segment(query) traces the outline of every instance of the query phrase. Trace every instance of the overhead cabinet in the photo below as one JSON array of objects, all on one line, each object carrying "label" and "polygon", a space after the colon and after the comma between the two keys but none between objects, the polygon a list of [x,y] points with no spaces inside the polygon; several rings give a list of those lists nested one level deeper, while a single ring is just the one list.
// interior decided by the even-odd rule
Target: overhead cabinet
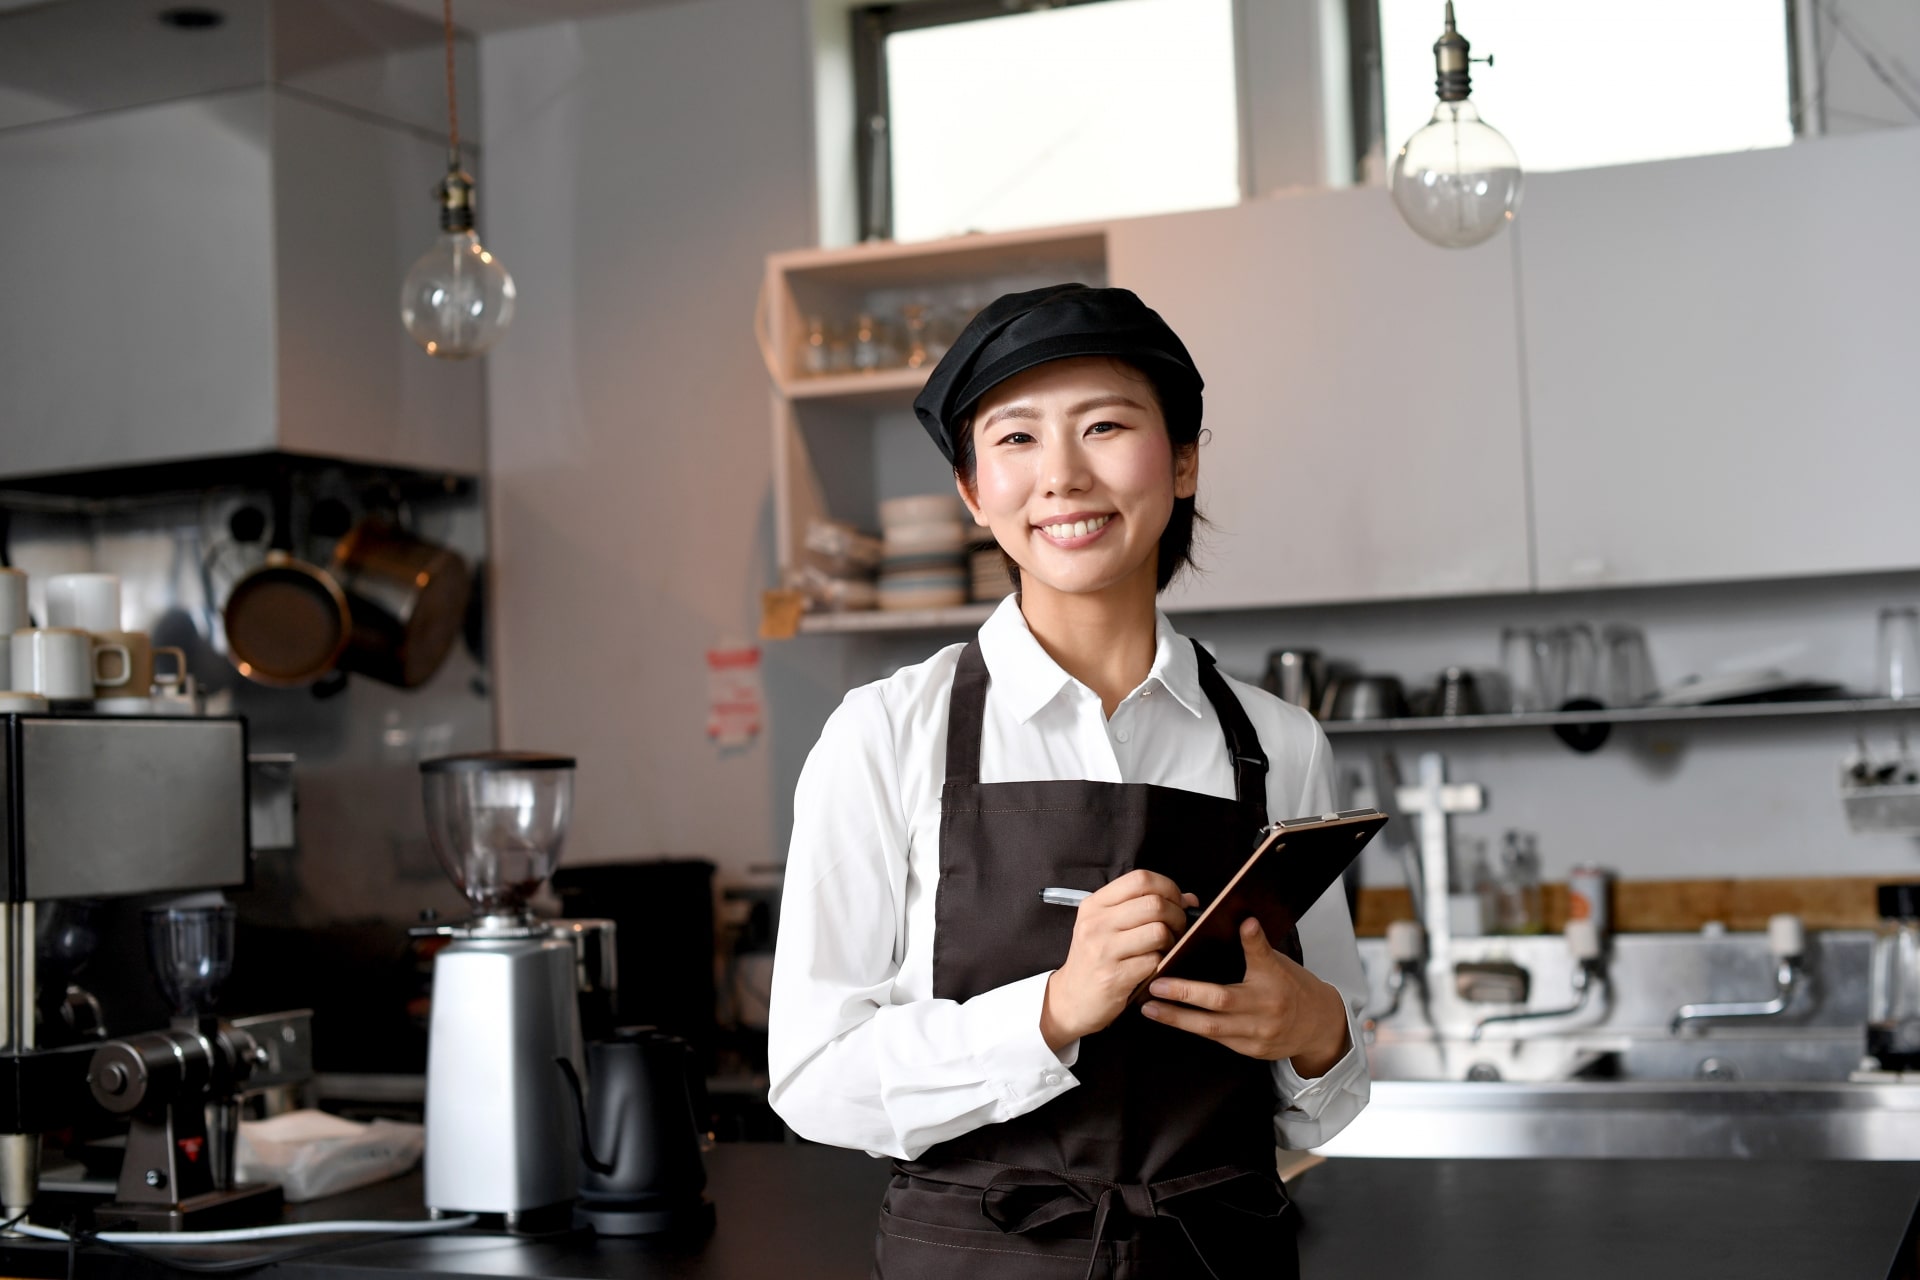
[{"label": "overhead cabinet", "polygon": [[1920,520],[1913,517],[1915,476],[1920,476],[1920,407],[1913,380],[1920,350],[1920,244],[1912,211],[1920,205],[1920,130],[1908,129],[1799,143],[1787,148],[1591,171],[1531,176],[1518,225],[1539,585],[1546,589],[1860,572],[1920,566]]},{"label": "overhead cabinet", "polygon": [[1197,609],[1521,591],[1529,587],[1525,477],[1512,260],[1503,241],[1467,251],[1438,251],[1405,229],[1382,190],[1353,190],[1261,200],[1229,208],[1114,223],[1108,228],[1111,280],[1138,292],[1182,336],[1206,380],[1199,508],[1209,521],[1195,572],[1168,594],[1168,608]]},{"label": "overhead cabinet", "polygon": [[[982,302],[1001,286],[1075,277],[1130,287],[1163,314],[1191,350],[1206,381],[1198,570],[1167,594],[1169,609],[1202,610],[1879,571],[1920,567],[1920,521],[1910,515],[1920,463],[1920,404],[1911,387],[1920,343],[1919,131],[1908,128],[1750,153],[1530,177],[1522,213],[1511,233],[1471,250],[1439,250],[1410,233],[1380,189],[1294,194],[1227,208],[1036,232],[784,255],[769,260],[770,329],[776,362],[775,441],[782,566],[790,565],[808,519],[824,513],[871,525],[875,498],[949,483],[906,408],[924,370],[803,378],[795,365],[808,312],[849,313],[967,278]],[[814,629],[861,629],[846,619]]]}]

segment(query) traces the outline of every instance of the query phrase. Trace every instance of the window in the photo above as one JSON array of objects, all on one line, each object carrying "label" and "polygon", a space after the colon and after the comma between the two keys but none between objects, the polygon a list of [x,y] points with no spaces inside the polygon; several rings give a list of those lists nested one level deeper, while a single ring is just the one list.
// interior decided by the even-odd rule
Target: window
[{"label": "window", "polygon": [[[1240,198],[1240,153],[1232,0],[1093,0],[1013,13],[999,0],[930,0],[855,12],[856,57],[861,61],[859,119],[883,124],[861,141],[863,202],[868,232],[906,240],[1231,204]],[[887,142],[877,165],[873,137]]]},{"label": "window", "polygon": [[[1476,58],[1492,53],[1497,63],[1473,68],[1473,97],[1484,119],[1508,137],[1527,171],[1561,170],[1786,145],[1793,139],[1789,6],[1773,0],[1612,0],[1600,7],[1529,0],[1456,0],[1457,24]],[[1387,159],[1432,115],[1435,97],[1432,46],[1443,24],[1441,0],[1378,0]]]}]

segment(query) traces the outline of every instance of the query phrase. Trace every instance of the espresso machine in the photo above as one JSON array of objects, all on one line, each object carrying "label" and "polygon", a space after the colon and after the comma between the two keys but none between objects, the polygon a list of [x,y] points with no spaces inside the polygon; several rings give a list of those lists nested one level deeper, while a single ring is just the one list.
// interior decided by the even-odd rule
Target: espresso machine
[{"label": "espresso machine", "polygon": [[529,1233],[569,1228],[582,1172],[576,1092],[584,1072],[583,1003],[590,1021],[610,1020],[614,969],[611,924],[604,921],[542,921],[527,904],[558,863],[571,814],[575,761],[569,757],[523,752],[487,752],[424,761],[421,766],[429,843],[449,876],[468,898],[473,912],[465,922],[414,930],[447,939],[434,959],[426,1089],[425,1204],[432,1215],[498,1215],[510,1231]]},{"label": "espresso machine", "polygon": [[234,1187],[226,1142],[239,1089],[277,1079],[291,1058],[306,1059],[307,1017],[299,1013],[222,1023],[211,1015],[213,997],[231,959],[232,917],[213,891],[197,906],[149,923],[148,939],[178,1016],[170,1029],[115,1037],[98,1000],[77,983],[102,928],[94,917],[156,899],[244,886],[249,874],[247,729],[240,717],[118,717],[85,714],[0,714],[0,791],[4,792],[5,893],[0,908],[0,1204],[7,1218],[27,1212],[40,1188],[41,1135],[128,1116],[135,1131],[120,1179],[121,1218],[160,1229],[229,1225],[278,1215],[278,1189]]}]

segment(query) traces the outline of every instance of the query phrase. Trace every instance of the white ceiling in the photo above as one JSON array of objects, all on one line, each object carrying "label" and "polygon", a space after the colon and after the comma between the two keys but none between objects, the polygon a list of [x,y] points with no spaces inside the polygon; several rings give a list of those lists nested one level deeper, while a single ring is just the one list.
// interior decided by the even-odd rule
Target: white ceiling
[{"label": "white ceiling", "polygon": [[[575,19],[677,2],[681,0],[454,0],[453,10],[456,24],[464,30],[483,33]],[[442,17],[442,0],[386,0],[391,4],[436,20]]]}]

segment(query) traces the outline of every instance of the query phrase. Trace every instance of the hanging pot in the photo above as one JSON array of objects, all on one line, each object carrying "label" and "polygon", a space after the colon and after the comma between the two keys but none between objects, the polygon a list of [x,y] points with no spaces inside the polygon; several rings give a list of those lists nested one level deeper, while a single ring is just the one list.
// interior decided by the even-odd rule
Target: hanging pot
[{"label": "hanging pot", "polygon": [[471,575],[463,559],[452,550],[413,536],[385,517],[369,517],[358,522],[337,544],[329,571],[347,594],[352,620],[351,635],[341,661],[345,668],[406,689],[423,684],[435,674],[460,636],[472,587]]},{"label": "hanging pot", "polygon": [[332,670],[346,648],[354,625],[347,598],[333,575],[292,555],[290,483],[283,477],[276,483],[273,494],[273,536],[265,562],[247,573],[230,591],[222,613],[229,657],[241,675],[258,683],[281,687],[309,685]]}]

